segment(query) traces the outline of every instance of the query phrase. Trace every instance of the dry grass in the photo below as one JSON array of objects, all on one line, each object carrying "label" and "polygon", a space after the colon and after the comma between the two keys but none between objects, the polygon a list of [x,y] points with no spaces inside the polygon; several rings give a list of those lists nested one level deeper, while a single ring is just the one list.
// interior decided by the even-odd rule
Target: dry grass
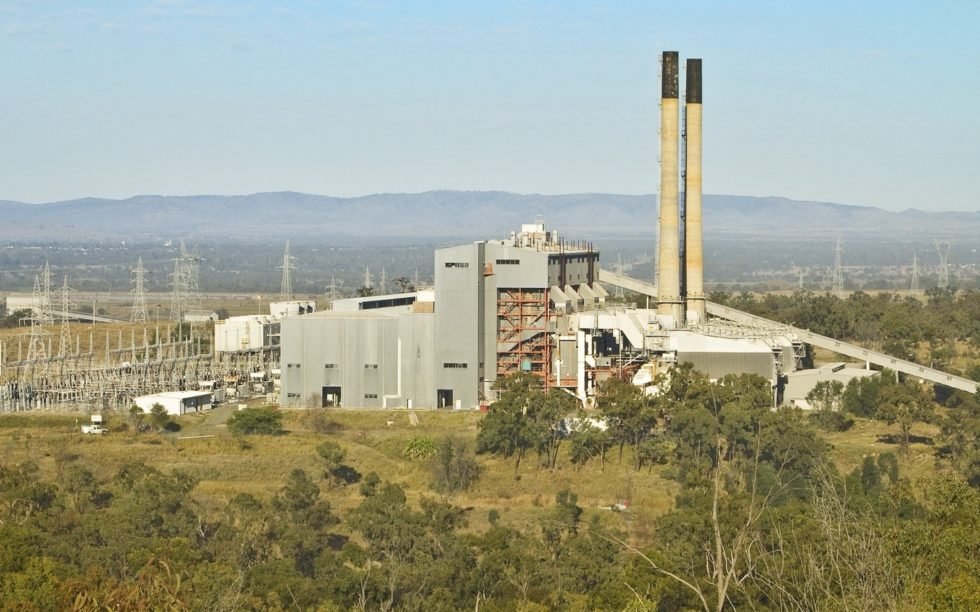
[{"label": "dry grass", "polygon": [[[413,426],[406,411],[330,411],[332,426],[328,435],[313,432],[304,412],[286,413],[287,434],[278,437],[252,436],[242,440],[228,434],[221,426],[205,425],[206,415],[182,417],[183,436],[202,434],[214,437],[190,438],[121,432],[100,436],[78,434],[74,415],[26,414],[0,415],[0,449],[6,463],[34,460],[46,476],[54,478],[65,462],[76,461],[108,480],[127,461],[143,461],[164,471],[180,469],[200,479],[193,495],[207,511],[218,511],[237,493],[248,493],[266,501],[275,494],[290,471],[300,467],[319,480],[323,470],[314,448],[326,440],[336,441],[347,451],[347,463],[363,474],[377,472],[383,479],[404,485],[411,500],[436,495],[428,489],[429,475],[425,462],[413,461],[404,456],[405,445],[416,436],[438,440],[449,435],[473,443],[481,415],[473,412],[415,412],[420,424]],[[468,510],[470,529],[483,530],[488,526],[488,511],[497,510],[503,523],[517,527],[530,525],[550,510],[557,492],[567,487],[575,491],[587,517],[599,513],[607,524],[625,530],[635,542],[649,541],[654,520],[671,508],[679,485],[663,477],[660,469],[634,471],[628,448],[620,464],[617,449],[611,449],[604,470],[596,463],[577,470],[562,451],[556,470],[541,469],[533,452],[524,460],[516,480],[512,459],[480,457],[484,473],[474,488],[450,500]],[[899,450],[882,439],[897,430],[875,421],[859,420],[851,431],[826,435],[836,464],[845,472],[859,466],[865,454]],[[902,472],[916,483],[934,472],[933,447],[917,441],[907,457],[901,457]],[[362,501],[356,485],[331,489],[321,480],[323,495],[342,516]],[[630,513],[614,513],[604,509],[622,499],[629,499]],[[918,426],[915,435],[934,436],[934,427]]]},{"label": "dry grass", "polygon": [[856,419],[853,427],[845,432],[825,432],[823,436],[831,446],[831,454],[839,470],[843,473],[847,473],[859,467],[865,456],[882,454],[890,452],[895,454],[899,460],[901,477],[907,477],[913,482],[923,482],[935,475],[936,465],[936,437],[938,433],[938,426],[920,423],[914,426],[911,433],[912,439],[907,455],[902,455],[898,444],[888,439],[899,434],[898,426],[890,426],[883,422],[867,419]]}]

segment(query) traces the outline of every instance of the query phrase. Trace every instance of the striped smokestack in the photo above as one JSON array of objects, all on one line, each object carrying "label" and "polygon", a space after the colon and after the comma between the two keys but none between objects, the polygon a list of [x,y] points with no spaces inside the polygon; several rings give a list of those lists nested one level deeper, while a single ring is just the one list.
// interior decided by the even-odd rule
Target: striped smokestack
[{"label": "striped smokestack", "polygon": [[661,170],[659,200],[658,290],[658,314],[672,316],[676,325],[683,325],[683,305],[680,293],[679,216],[678,201],[678,177],[679,171],[678,148],[679,101],[678,52],[666,50],[663,54],[662,69],[661,131]]},{"label": "striped smokestack", "polygon": [[685,199],[685,267],[687,315],[691,322],[702,322],[706,320],[706,308],[703,284],[702,189],[702,59],[687,59],[686,82],[685,133],[686,134]]}]

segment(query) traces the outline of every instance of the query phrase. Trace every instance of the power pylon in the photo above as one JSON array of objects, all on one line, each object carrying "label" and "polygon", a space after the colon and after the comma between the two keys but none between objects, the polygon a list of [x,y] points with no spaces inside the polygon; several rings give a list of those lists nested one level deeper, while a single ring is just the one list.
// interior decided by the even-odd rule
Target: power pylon
[{"label": "power pylon", "polygon": [[339,299],[339,287],[340,283],[336,280],[334,275],[332,273],[330,284],[326,287],[328,299],[331,309],[334,302]]},{"label": "power pylon", "polygon": [[913,253],[913,259],[911,275],[911,287],[910,287],[912,295],[918,295],[920,292],[918,272],[917,257],[917,253]]},{"label": "power pylon", "polygon": [[46,360],[48,355],[45,345],[44,337],[49,334],[43,328],[46,318],[44,313],[42,281],[40,277],[36,274],[32,298],[32,307],[29,319],[31,327],[29,337],[27,356],[27,361],[42,360]]},{"label": "power pylon", "polygon": [[134,295],[130,323],[140,323],[145,324],[148,318],[147,315],[145,295],[145,287],[144,283],[145,277],[145,271],[141,257],[139,257],[137,267],[132,272],[133,278],[131,282],[133,286],[130,292]]},{"label": "power pylon", "polygon": [[61,317],[60,334],[58,348],[58,357],[64,357],[71,354],[72,344],[69,323],[69,316],[75,306],[71,298],[72,291],[69,287],[68,282],[68,277],[64,276],[63,283],[60,293],[60,301]]},{"label": "power pylon", "polygon": [[281,294],[281,298],[284,300],[292,300],[293,296],[291,277],[291,271],[293,268],[292,262],[293,258],[289,255],[289,242],[287,239],[283,257],[283,262],[281,266],[282,271]]},{"label": "power pylon", "polygon": [[948,289],[949,285],[949,279],[948,260],[952,244],[952,241],[936,241],[935,244],[940,261],[939,266],[937,287],[940,289]]},{"label": "power pylon", "polygon": [[174,270],[171,281],[172,290],[171,319],[178,323],[182,322],[185,314],[189,311],[198,307],[199,303],[198,287],[200,257],[187,251],[182,240],[181,243],[179,256],[175,258]]},{"label": "power pylon", "polygon": [[841,239],[838,237],[835,250],[835,260],[831,291],[836,297],[843,298],[843,275],[842,254]]},{"label": "power pylon", "polygon": [[366,266],[364,278],[364,282],[363,286],[368,289],[374,288],[373,287],[372,277],[368,266]]}]

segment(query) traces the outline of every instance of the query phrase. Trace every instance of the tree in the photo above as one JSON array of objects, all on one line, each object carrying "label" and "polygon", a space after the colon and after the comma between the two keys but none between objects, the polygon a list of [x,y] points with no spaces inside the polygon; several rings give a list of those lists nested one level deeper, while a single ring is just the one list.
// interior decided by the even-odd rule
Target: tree
[{"label": "tree", "polygon": [[260,407],[258,408],[249,408],[235,413],[227,423],[228,430],[234,434],[239,435],[253,434],[276,435],[283,433],[283,415],[278,409],[271,407]]},{"label": "tree", "polygon": [[953,467],[961,472],[973,486],[980,486],[980,398],[976,395],[970,395],[958,390],[946,403],[947,413],[940,421],[940,439],[944,445],[942,451],[948,458]]},{"label": "tree", "polygon": [[611,437],[619,446],[619,454],[621,460],[624,447],[629,444],[633,452],[635,469],[640,469],[644,461],[640,447],[652,434],[657,422],[658,411],[654,404],[646,398],[640,388],[620,379],[612,378],[602,384],[596,397],[597,405],[606,419]]},{"label": "tree", "polygon": [[324,477],[333,486],[337,486],[356,483],[361,479],[361,475],[357,470],[345,464],[346,452],[335,442],[325,442],[316,447],[317,454],[323,461],[325,465]]},{"label": "tree", "polygon": [[569,459],[573,465],[581,466],[598,457],[600,464],[600,470],[604,469],[606,452],[612,443],[612,437],[608,432],[592,425],[591,423],[586,422],[578,424],[569,435]]},{"label": "tree", "polygon": [[807,401],[813,409],[821,411],[835,411],[839,410],[844,390],[844,386],[842,382],[834,380],[823,380],[816,383],[814,387],[806,396]]},{"label": "tree", "polygon": [[146,416],[144,410],[134,403],[129,410],[129,414],[133,424],[134,431],[139,432],[143,431],[144,422]]},{"label": "tree", "polygon": [[546,393],[542,392],[540,378],[527,374],[518,374],[511,377],[500,379],[497,384],[501,392],[500,398],[493,404],[488,414],[480,421],[476,453],[492,453],[515,458],[515,478],[518,473],[520,464],[529,449],[538,450],[542,465],[554,468],[561,439],[561,422],[577,405],[575,400],[556,388]]},{"label": "tree", "polygon": [[890,425],[898,424],[901,434],[900,445],[902,453],[907,453],[910,440],[910,432],[915,423],[929,420],[933,413],[930,401],[920,389],[906,384],[888,386],[880,396],[875,417],[885,421]]},{"label": "tree", "polygon": [[445,438],[438,444],[436,454],[430,461],[431,478],[430,485],[434,490],[440,493],[451,494],[467,490],[479,479],[480,471],[480,466],[469,452],[465,442]]},{"label": "tree", "polygon": [[163,431],[172,420],[170,416],[163,405],[159,403],[154,403],[151,407],[149,417],[150,423],[159,431]]}]

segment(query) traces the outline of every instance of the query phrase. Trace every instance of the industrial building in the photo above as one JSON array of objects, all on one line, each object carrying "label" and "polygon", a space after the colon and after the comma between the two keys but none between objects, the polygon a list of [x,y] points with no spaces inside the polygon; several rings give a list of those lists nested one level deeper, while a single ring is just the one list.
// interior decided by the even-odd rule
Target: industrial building
[{"label": "industrial building", "polygon": [[706,321],[701,246],[700,142],[701,60],[689,60],[687,70],[685,200],[686,222],[682,227],[678,200],[679,150],[678,61],[676,52],[664,53],[661,123],[662,166],[658,275],[660,283],[656,310],[606,306],[607,291],[599,283],[599,254],[588,241],[567,241],[539,221],[524,225],[505,239],[480,241],[436,250],[434,291],[337,301],[332,311],[281,319],[283,406],[419,407],[472,408],[494,399],[494,383],[502,377],[522,372],[539,376],[547,388],[564,388],[585,402],[604,379],[614,376],[631,378],[641,385],[678,362],[689,361],[715,379],[730,373],[756,373],[778,387],[783,374],[795,370],[801,346],[790,337]]},{"label": "industrial building", "polygon": [[195,413],[210,409],[212,400],[212,393],[205,391],[173,391],[135,397],[132,402],[146,413],[150,413],[154,406],[158,404],[163,407],[168,415],[179,416],[190,413]]}]

